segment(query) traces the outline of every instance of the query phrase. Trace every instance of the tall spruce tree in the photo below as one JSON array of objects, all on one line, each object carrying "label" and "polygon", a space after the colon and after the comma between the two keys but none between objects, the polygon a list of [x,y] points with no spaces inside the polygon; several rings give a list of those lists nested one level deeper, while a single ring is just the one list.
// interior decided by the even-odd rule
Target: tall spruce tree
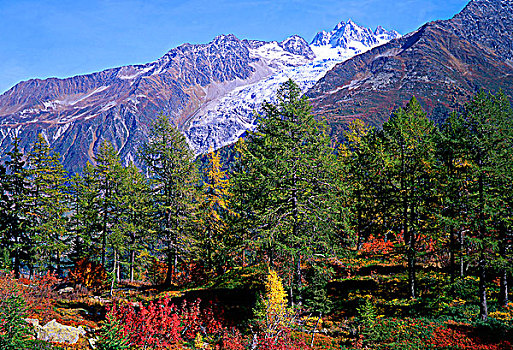
[{"label": "tall spruce tree", "polygon": [[34,256],[38,262],[43,264],[42,268],[56,269],[60,274],[62,257],[68,248],[67,222],[66,213],[70,210],[69,206],[70,200],[66,187],[66,172],[57,153],[56,155],[40,133],[27,157],[31,188],[27,198],[28,219],[30,223],[31,236],[34,243]]},{"label": "tall spruce tree", "polygon": [[266,253],[272,266],[276,263],[277,258],[292,262],[290,269],[294,277],[294,282],[290,284],[291,293],[295,290],[296,301],[300,301],[300,292],[303,286],[302,264],[306,258],[312,258],[315,253],[325,253],[327,248],[332,242],[331,231],[333,227],[332,212],[335,202],[336,189],[334,184],[336,164],[334,153],[328,133],[326,124],[315,119],[311,113],[308,100],[301,96],[301,91],[293,81],[289,80],[278,89],[277,104],[264,103],[256,132],[251,134],[247,139],[245,153],[241,158],[240,172],[236,174],[239,184],[236,188],[244,192],[236,194],[245,197],[254,230],[255,238]]},{"label": "tall spruce tree", "polygon": [[435,149],[435,125],[428,119],[415,98],[413,97],[404,109],[398,109],[383,126],[383,135],[388,156],[387,165],[385,170],[389,179],[391,208],[396,216],[395,230],[402,232],[407,251],[409,296],[416,299],[416,265],[419,239],[423,236],[427,236],[432,225],[433,188],[434,176],[433,172]]},{"label": "tall spruce tree", "polygon": [[165,282],[166,286],[172,283],[173,273],[176,269],[179,259],[183,259],[186,255],[191,253],[191,240],[194,221],[194,216],[197,212],[197,203],[199,178],[193,154],[184,136],[172,125],[167,116],[159,115],[152,126],[148,141],[143,144],[140,150],[141,157],[153,182],[153,194],[156,207],[156,221],[159,225],[156,235],[167,260],[167,269]]},{"label": "tall spruce tree", "polygon": [[0,180],[3,194],[1,203],[3,224],[2,237],[2,242],[8,251],[16,279],[20,277],[20,271],[22,262],[30,264],[32,242],[28,227],[28,222],[27,197],[30,191],[29,176],[24,155],[19,148],[19,141],[15,137],[12,144],[13,149],[7,153],[8,158],[5,163],[5,171],[0,172],[1,177]]}]

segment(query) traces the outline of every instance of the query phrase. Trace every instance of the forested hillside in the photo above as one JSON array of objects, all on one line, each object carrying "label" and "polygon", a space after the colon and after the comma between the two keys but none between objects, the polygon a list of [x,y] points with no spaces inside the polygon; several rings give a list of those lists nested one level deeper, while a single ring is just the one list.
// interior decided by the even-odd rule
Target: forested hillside
[{"label": "forested hillside", "polygon": [[[513,184],[513,111],[506,95],[481,92],[439,125],[428,119],[415,97],[393,113],[380,130],[357,120],[349,124],[342,144],[333,143],[325,120],[312,116],[309,101],[291,79],[279,88],[276,104],[264,103],[258,115],[258,130],[240,139],[232,150],[230,167],[223,164],[218,152],[210,152],[201,168],[184,137],[164,114],[155,119],[148,138],[138,149],[144,168],[122,165],[117,148],[105,142],[94,156],[94,162],[72,176],[65,171],[60,159],[41,134],[28,154],[22,154],[15,139],[5,162],[0,166],[1,210],[0,349],[26,349],[60,347],[111,349],[470,349],[512,349],[513,325],[508,283],[512,276]],[[52,319],[71,326],[83,325],[85,330],[72,345],[44,336],[25,319],[46,323]]]}]

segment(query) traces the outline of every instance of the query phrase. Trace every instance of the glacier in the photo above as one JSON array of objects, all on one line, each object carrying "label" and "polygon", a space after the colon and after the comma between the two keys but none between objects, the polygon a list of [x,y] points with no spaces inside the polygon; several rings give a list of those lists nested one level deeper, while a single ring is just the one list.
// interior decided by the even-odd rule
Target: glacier
[{"label": "glacier", "polygon": [[[290,79],[296,82],[304,93],[309,89],[330,70],[336,65],[354,56],[386,43],[401,36],[398,32],[386,30],[379,25],[374,31],[356,24],[351,20],[337,24],[331,32],[322,31],[317,33],[311,43],[307,45],[303,38],[296,35],[289,37],[280,43],[275,41],[267,43],[253,41],[250,56],[259,61],[265,62],[265,66],[271,69],[267,76],[260,80],[236,87],[219,98],[211,100],[190,117],[184,126],[183,131],[191,147],[197,155],[205,153],[212,149],[216,149],[235,142],[246,131],[254,131],[257,126],[256,120],[258,111],[264,101],[274,103],[277,90],[281,84]],[[254,69],[258,70],[257,64]]]}]

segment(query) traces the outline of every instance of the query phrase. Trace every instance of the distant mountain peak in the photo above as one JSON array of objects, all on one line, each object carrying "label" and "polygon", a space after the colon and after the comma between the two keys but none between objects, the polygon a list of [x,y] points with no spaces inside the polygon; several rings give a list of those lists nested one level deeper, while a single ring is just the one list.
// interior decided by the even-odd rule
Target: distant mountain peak
[{"label": "distant mountain peak", "polygon": [[346,47],[350,41],[359,41],[370,47],[378,43],[377,36],[381,36],[386,35],[389,41],[390,40],[401,36],[397,31],[388,31],[381,26],[378,26],[374,32],[369,29],[359,25],[350,19],[346,22],[342,21],[336,25],[331,32],[321,31],[317,33],[311,43],[311,45],[320,46],[331,45],[331,47],[335,47],[339,46]]},{"label": "distant mountain peak", "polygon": [[152,62],[109,69],[100,72],[63,79],[30,80],[18,84],[0,96],[0,153],[9,150],[14,136],[20,137],[20,148],[28,149],[40,132],[62,156],[66,169],[79,171],[87,161],[94,161],[94,153],[104,140],[112,141],[124,162],[137,161],[137,147],[148,137],[148,127],[157,114],[166,113],[185,135],[197,154],[232,143],[243,133],[256,127],[254,112],[265,101],[272,101],[280,84],[291,78],[305,92],[338,63],[384,42],[385,30],[379,30],[379,36],[349,20],[338,24],[331,32],[319,32],[321,46],[310,45],[300,35],[292,35],[281,41],[242,40],[231,34],[218,35],[210,43],[196,44],[187,43],[171,49],[161,57]]},{"label": "distant mountain peak", "polygon": [[279,46],[283,48],[284,50],[293,54],[303,56],[310,60],[315,58],[315,55],[308,44],[305,39],[298,35],[293,35],[279,43]]},{"label": "distant mountain peak", "polygon": [[[513,0],[471,0],[462,11],[449,20],[439,20],[427,23],[415,31],[338,64],[320,79],[306,94],[311,98],[314,113],[321,114],[334,126],[333,134],[340,134],[347,122],[356,119],[361,119],[376,126],[380,125],[389,117],[391,110],[407,101],[414,95],[433,119],[444,119],[449,111],[458,109],[480,90],[495,92],[502,90],[508,97],[513,98],[513,9]],[[379,27],[374,31],[374,35],[380,36],[389,34],[383,28]]]},{"label": "distant mountain peak", "polygon": [[342,21],[337,24],[331,32],[321,31],[316,34],[310,45],[319,59],[328,58],[332,59],[341,56],[352,56],[366,51],[374,47],[385,43],[402,35],[395,31],[386,31],[383,27],[379,26],[374,32],[370,29],[359,25],[350,19],[346,22]]}]

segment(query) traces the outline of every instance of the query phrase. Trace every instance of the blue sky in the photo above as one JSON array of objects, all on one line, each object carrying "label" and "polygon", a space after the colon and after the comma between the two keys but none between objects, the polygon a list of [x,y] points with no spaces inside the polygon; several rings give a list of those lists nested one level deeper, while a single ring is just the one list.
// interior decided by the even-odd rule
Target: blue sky
[{"label": "blue sky", "polygon": [[309,42],[318,30],[330,30],[339,22],[350,18],[357,23],[374,29],[378,24],[405,34],[432,20],[450,18],[466,5],[467,0],[301,0],[192,0],[188,1],[130,0],[121,1],[113,0],[58,0],[54,1],[36,0],[0,0],[0,94],[18,82],[32,78],[65,77],[88,73],[122,65],[144,63],[155,60],[170,49],[184,43],[207,43],[216,35],[232,33],[241,38],[268,40],[281,40],[293,34],[299,34]]}]

